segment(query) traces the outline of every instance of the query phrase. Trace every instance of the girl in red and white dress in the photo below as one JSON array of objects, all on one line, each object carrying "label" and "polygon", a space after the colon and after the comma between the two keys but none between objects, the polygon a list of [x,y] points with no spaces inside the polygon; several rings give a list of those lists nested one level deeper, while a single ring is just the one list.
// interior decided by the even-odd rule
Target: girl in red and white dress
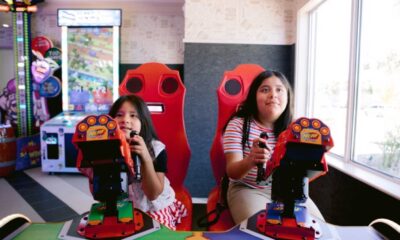
[{"label": "girl in red and white dress", "polygon": [[[112,106],[108,114],[115,119],[121,129],[125,134],[131,150],[132,156],[137,155],[141,163],[141,181],[134,181],[133,176],[128,176],[128,190],[129,198],[133,201],[134,207],[139,209],[147,213],[157,221],[175,231],[177,224],[181,222],[181,218],[187,216],[187,211],[184,205],[175,198],[175,193],[171,186],[169,181],[165,175],[167,171],[167,158],[165,146],[161,141],[159,141],[152,123],[150,113],[145,103],[140,97],[133,95],[121,96]],[[137,134],[131,134],[134,130]]]}]

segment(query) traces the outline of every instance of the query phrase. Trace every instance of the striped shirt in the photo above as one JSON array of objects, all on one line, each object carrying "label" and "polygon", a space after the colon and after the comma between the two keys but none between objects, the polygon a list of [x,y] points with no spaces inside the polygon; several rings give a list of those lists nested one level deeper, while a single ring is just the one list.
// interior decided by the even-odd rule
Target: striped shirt
[{"label": "striped shirt", "polygon": [[[253,119],[250,122],[250,129],[248,142],[246,142],[243,153],[242,147],[243,123],[243,118],[236,117],[231,120],[228,124],[224,134],[223,141],[224,153],[238,153],[242,154],[244,158],[249,155],[251,149],[252,143],[254,139],[259,137],[262,132],[266,132],[268,136],[267,143],[268,147],[273,151],[275,147],[276,143],[276,138],[272,129],[261,126]],[[248,172],[246,176],[239,180],[230,179],[234,182],[240,182],[252,188],[258,188],[260,189],[271,188],[271,183],[261,185],[256,183],[257,173],[257,165]]]}]

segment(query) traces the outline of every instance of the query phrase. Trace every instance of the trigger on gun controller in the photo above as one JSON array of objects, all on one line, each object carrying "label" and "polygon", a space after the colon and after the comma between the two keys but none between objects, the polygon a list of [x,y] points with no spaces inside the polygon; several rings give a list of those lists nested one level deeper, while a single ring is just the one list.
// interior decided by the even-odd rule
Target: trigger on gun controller
[{"label": "trigger on gun controller", "polygon": [[[262,138],[266,140],[268,140],[268,136],[266,132],[262,132],[260,135],[260,138]],[[262,148],[267,148],[266,143],[263,142],[259,142],[259,147]]]}]

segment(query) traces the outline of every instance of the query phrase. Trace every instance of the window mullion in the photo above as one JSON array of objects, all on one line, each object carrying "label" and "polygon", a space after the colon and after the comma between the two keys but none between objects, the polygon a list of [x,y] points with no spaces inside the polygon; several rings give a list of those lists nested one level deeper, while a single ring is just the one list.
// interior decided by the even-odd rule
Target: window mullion
[{"label": "window mullion", "polygon": [[349,83],[347,117],[346,144],[345,151],[344,160],[348,162],[354,159],[354,153],[355,139],[357,114],[356,113],[357,109],[357,105],[359,78],[359,66],[360,56],[359,52],[360,47],[361,17],[361,12],[362,0],[352,0],[351,29],[350,49],[349,74]]},{"label": "window mullion", "polygon": [[313,116],[314,110],[314,105],[315,83],[315,70],[316,46],[315,48],[316,42],[316,36],[315,32],[316,30],[317,16],[317,12],[313,11],[312,11],[309,16],[309,33],[308,31],[309,39],[309,46],[314,46],[312,47],[308,47],[308,53],[309,59],[308,57],[307,72],[308,73],[307,80],[307,85],[306,94],[307,98],[306,103],[306,116],[311,117],[315,117]]}]

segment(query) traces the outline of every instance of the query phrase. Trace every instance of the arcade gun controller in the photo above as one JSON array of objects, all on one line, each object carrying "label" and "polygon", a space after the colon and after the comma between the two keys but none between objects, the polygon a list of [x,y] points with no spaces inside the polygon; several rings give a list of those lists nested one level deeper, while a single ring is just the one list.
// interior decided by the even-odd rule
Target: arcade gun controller
[{"label": "arcade gun controller", "polygon": [[308,240],[319,238],[322,234],[318,221],[311,216],[304,205],[308,197],[308,182],[313,180],[324,174],[329,170],[323,154],[333,147],[333,141],[331,137],[329,128],[322,122],[317,119],[311,119],[303,117],[290,124],[288,128],[280,134],[271,159],[267,164],[264,176],[262,176],[265,180],[272,177],[272,203],[268,203],[265,211],[260,212],[257,217],[257,230],[262,233],[270,237],[282,239],[297,239]]},{"label": "arcade gun controller", "polygon": [[92,182],[93,186],[92,192],[93,198],[100,202],[92,204],[89,214],[82,219],[77,230],[80,235],[90,239],[111,238],[118,238],[130,236],[141,229],[144,226],[142,213],[134,209],[132,201],[128,200],[128,195],[122,190],[121,181],[121,172],[125,171],[135,176],[134,164],[133,163],[129,146],[124,133],[120,130],[115,120],[107,115],[89,115],[77,124],[72,141],[78,150],[77,164],[77,168],[87,170],[93,174]]}]

